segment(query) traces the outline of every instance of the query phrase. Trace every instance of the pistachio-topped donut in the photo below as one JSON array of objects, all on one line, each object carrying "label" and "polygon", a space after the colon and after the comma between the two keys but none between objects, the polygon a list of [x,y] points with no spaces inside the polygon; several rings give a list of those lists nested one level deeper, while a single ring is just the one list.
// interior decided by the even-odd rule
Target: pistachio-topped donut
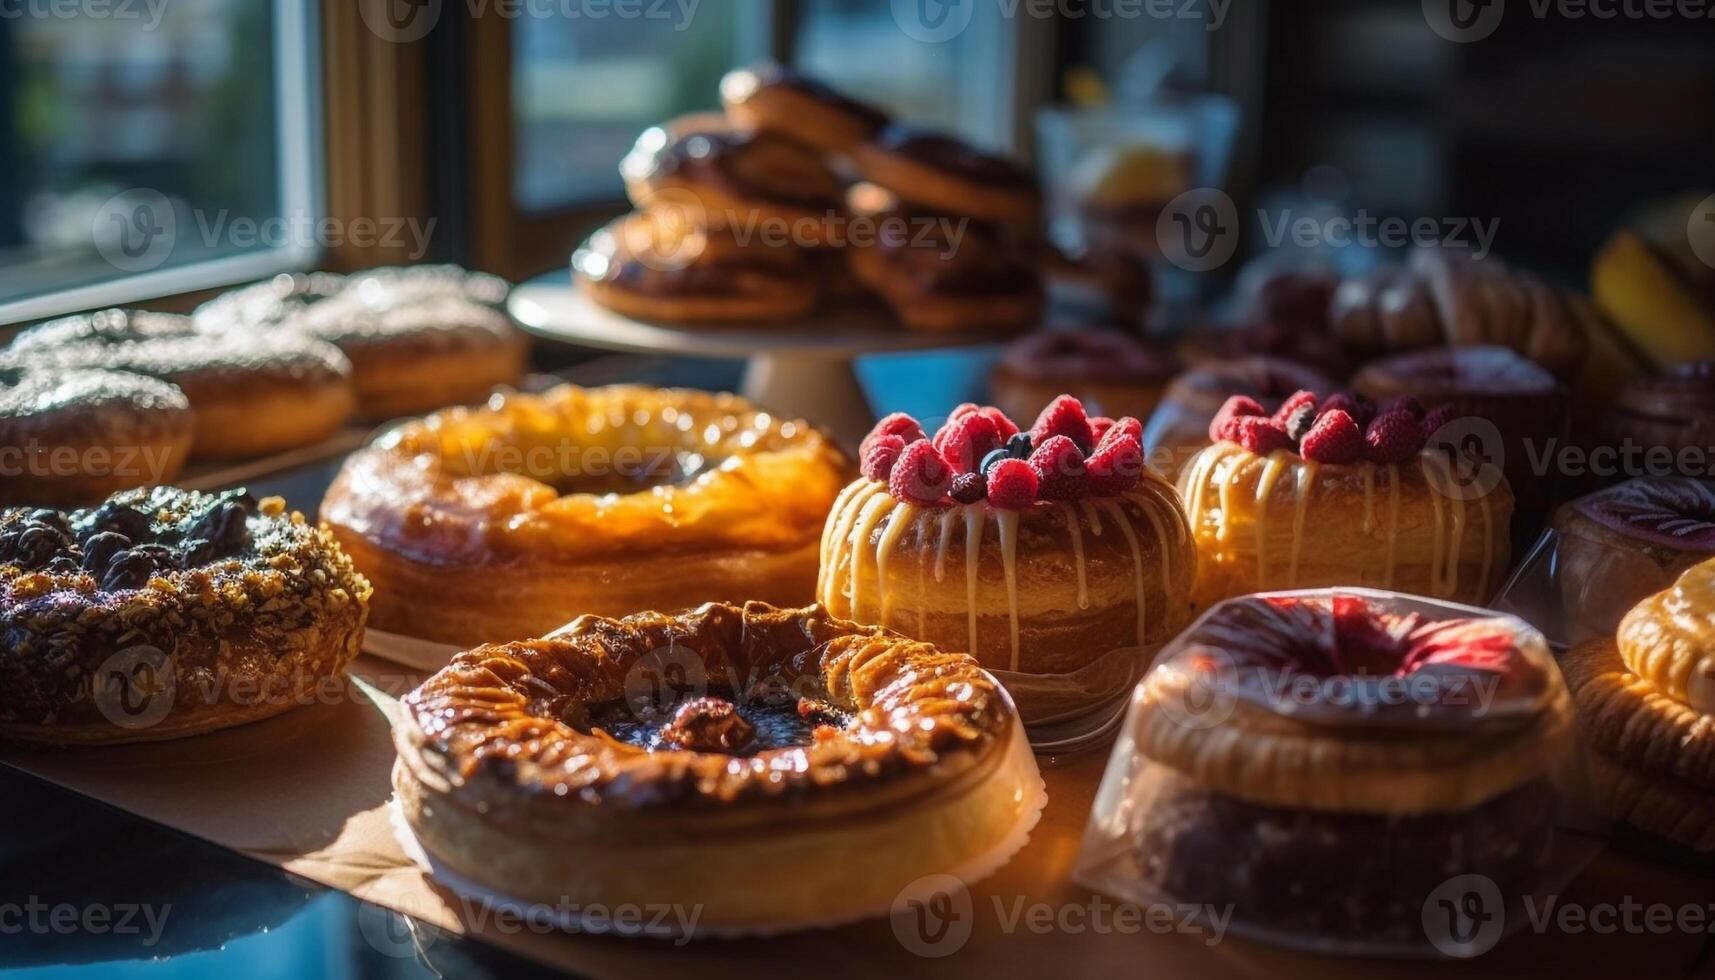
[{"label": "pistachio-topped donut", "polygon": [[776,418],[731,395],[627,386],[587,389],[567,385],[541,395],[508,395],[477,409],[453,409],[402,425],[348,460],[321,507],[323,516],[377,588],[376,627],[443,642],[466,643],[541,635],[583,613],[621,615],[652,608],[682,608],[706,601],[757,598],[789,605],[813,598],[821,525],[843,481],[846,461],[828,439],[805,422]]},{"label": "pistachio-topped donut", "polygon": [[299,332],[270,331],[252,336],[214,335],[197,329],[189,317],[115,309],[64,318],[24,331],[10,349],[22,358],[63,368],[99,368],[133,372],[169,382],[183,391],[195,412],[196,431],[192,452],[197,458],[237,458],[263,455],[317,442],[335,433],[351,414],[355,402],[350,363],[335,347]]},{"label": "pistachio-topped donut", "polygon": [[98,500],[123,489],[172,481],[184,467],[192,439],[193,415],[184,394],[171,384],[137,375],[103,370],[57,368],[0,355],[0,505],[66,505]]},{"label": "pistachio-topped donut", "polygon": [[214,495],[165,488],[119,494],[94,509],[70,512],[42,509],[0,511],[0,738],[43,744],[89,744],[158,740],[205,732],[271,716],[308,701],[358,653],[370,588],[331,539],[273,497],[259,503],[241,491]]},{"label": "pistachio-topped donut", "polygon": [[1041,807],[1040,783],[1005,696],[971,658],[828,616],[821,608],[779,609],[755,602],[740,606],[711,604],[683,614],[644,613],[618,620],[584,617],[546,639],[483,646],[462,654],[405,700],[393,734],[400,756],[393,779],[407,821],[429,857],[456,874],[521,901],[605,906],[669,902],[702,909],[699,929],[783,928],[884,912],[903,887],[925,873],[985,873],[971,862],[1005,860]]}]

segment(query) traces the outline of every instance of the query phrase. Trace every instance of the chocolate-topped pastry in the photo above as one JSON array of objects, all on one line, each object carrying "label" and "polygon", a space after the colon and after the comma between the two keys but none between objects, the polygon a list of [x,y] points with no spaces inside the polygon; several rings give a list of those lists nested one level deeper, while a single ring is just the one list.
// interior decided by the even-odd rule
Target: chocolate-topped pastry
[{"label": "chocolate-topped pastry", "polygon": [[741,127],[777,132],[827,153],[846,154],[888,124],[887,113],[848,97],[819,81],[805,76],[773,61],[756,66],[729,71],[720,82],[720,95],[726,111]]},{"label": "chocolate-topped pastry", "polygon": [[[1602,443],[1623,449],[1629,445],[1647,451],[1660,446],[1670,451],[1674,468],[1690,463],[1700,472],[1707,473],[1710,462],[1704,455],[1715,443],[1715,362],[1693,362],[1677,366],[1665,374],[1635,379],[1622,388],[1611,407],[1598,420],[1597,427]],[[1686,451],[1695,450],[1695,460],[1686,460]]]},{"label": "chocolate-topped pastry", "polygon": [[950,135],[892,124],[855,150],[854,157],[862,176],[928,212],[963,215],[999,224],[1035,228],[1041,221],[1042,198],[1040,185],[1034,174],[1007,158],[982,151]]},{"label": "chocolate-topped pastry", "polygon": [[1275,411],[1287,397],[1302,389],[1325,395],[1334,392],[1336,383],[1316,369],[1282,358],[1256,356],[1209,362],[1182,372],[1168,385],[1155,412],[1147,420],[1143,441],[1153,460],[1159,452],[1171,452],[1174,464],[1166,475],[1172,477],[1181,465],[1210,443],[1210,423],[1229,398],[1239,394],[1255,399],[1269,412]]},{"label": "chocolate-topped pastry", "polygon": [[0,505],[67,505],[99,500],[119,490],[172,481],[185,466],[193,436],[193,414],[184,393],[171,384],[143,376],[106,370],[52,367],[0,352]]},{"label": "chocolate-topped pastry", "polygon": [[1560,506],[1553,523],[1559,534],[1557,562],[1568,642],[1612,636],[1622,617],[1642,599],[1669,586],[1685,569],[1715,555],[1715,484],[1688,477],[1648,477],[1633,479]]},{"label": "chocolate-topped pastry", "polygon": [[844,187],[817,151],[776,133],[735,130],[672,132],[660,126],[645,130],[619,167],[631,200],[640,210],[681,210],[687,224],[710,227],[737,227],[750,233],[783,236],[798,246],[836,243],[844,223],[836,220],[842,212]]},{"label": "chocolate-topped pastry", "polygon": [[817,277],[811,269],[806,250],[767,240],[761,235],[740,236],[729,228],[687,225],[676,211],[631,213],[614,220],[583,243],[572,256],[573,279],[598,304],[639,320],[673,323],[740,323],[783,320],[809,315],[822,299]]},{"label": "chocolate-topped pastry", "polygon": [[1061,393],[1074,395],[1092,415],[1146,419],[1153,413],[1169,381],[1178,374],[1179,364],[1172,354],[1150,347],[1136,338],[1113,330],[1057,330],[1037,332],[1008,345],[989,378],[996,406],[1012,418],[1033,418]]},{"label": "chocolate-topped pastry", "polygon": [[0,510],[0,738],[40,744],[105,744],[174,738],[255,721],[307,702],[358,653],[370,589],[326,532],[312,527],[275,497],[259,502],[242,491],[211,495],[166,488],[117,494],[98,507],[81,511]]},{"label": "chocolate-topped pastry", "polygon": [[[709,604],[688,612],[609,619],[586,615],[546,639],[486,645],[464,653],[405,699],[393,735],[399,754],[393,780],[405,820],[434,865],[525,901],[613,907],[645,899],[704,910],[698,931],[779,930],[885,914],[896,895],[919,876],[952,868],[999,866],[1022,842],[1018,829],[1034,823],[1042,801],[1040,780],[1007,697],[970,657],[831,617],[823,609]],[[789,869],[792,888],[778,887],[782,868]]]},{"label": "chocolate-topped pastry", "polygon": [[351,364],[337,348],[303,332],[272,330],[244,336],[199,330],[189,317],[114,309],[56,320],[23,332],[8,350],[18,358],[63,369],[109,369],[144,375],[171,383],[183,391],[195,414],[195,437],[191,452],[195,458],[240,458],[264,455],[317,442],[335,433],[350,416],[355,404]]},{"label": "chocolate-topped pastry", "polygon": [[282,330],[309,336],[336,346],[352,364],[359,415],[378,419],[482,400],[496,387],[516,384],[524,372],[529,343],[503,311],[511,287],[499,277],[446,265],[374,269],[344,277],[327,275],[280,277],[232,292],[200,307],[193,316],[201,330],[238,336],[253,344],[258,337]]}]

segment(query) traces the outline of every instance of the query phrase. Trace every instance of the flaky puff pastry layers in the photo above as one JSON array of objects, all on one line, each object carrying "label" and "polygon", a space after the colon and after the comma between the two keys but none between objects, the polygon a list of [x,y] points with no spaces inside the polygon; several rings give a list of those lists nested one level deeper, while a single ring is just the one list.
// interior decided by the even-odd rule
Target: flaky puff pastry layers
[{"label": "flaky puff pastry layers", "polygon": [[[585,616],[552,638],[479,647],[463,654],[404,700],[393,738],[400,753],[393,780],[408,825],[432,860],[509,898],[558,907],[674,906],[696,916],[698,931],[773,931],[885,913],[901,890],[925,874],[992,872],[1021,844],[1045,802],[1039,777],[1006,696],[973,660],[881,630],[835,619],[817,606],[789,611],[751,602],[742,607],[714,604],[676,615],[648,613],[617,620]],[[635,704],[639,678],[667,670],[661,654],[707,682],[697,686],[738,706],[753,703],[759,690],[790,692],[837,714],[800,740],[748,753],[641,747],[602,719]]]},{"label": "flaky puff pastry layers", "polygon": [[1704,852],[1715,852],[1715,559],[1687,569],[1673,586],[1638,604],[1622,621],[1615,640],[1597,639],[1580,646],[1566,657],[1564,666],[1579,708],[1579,725],[1592,791],[1612,817]]},{"label": "flaky puff pastry layers", "polygon": [[1413,462],[1383,465],[1365,461],[1347,465],[1319,464],[1284,449],[1262,457],[1228,441],[1205,448],[1181,472],[1178,485],[1195,536],[1200,573],[1192,596],[1199,609],[1228,598],[1265,590],[1347,586],[1377,587],[1475,605],[1486,603],[1508,569],[1513,495],[1503,476],[1491,470],[1475,479],[1448,470],[1445,457],[1426,452]]},{"label": "flaky puff pastry layers", "polygon": [[820,528],[846,476],[847,461],[828,439],[806,422],[777,418],[732,395],[630,386],[589,389],[566,385],[544,394],[497,396],[482,408],[446,410],[396,428],[347,460],[320,512],[353,560],[375,585],[372,626],[438,642],[468,644],[541,635],[582,614],[621,615],[656,608],[686,608],[706,601],[757,599],[795,606],[813,600]]},{"label": "flaky puff pastry layers", "polygon": [[985,504],[920,506],[892,497],[886,484],[864,478],[848,486],[835,505],[824,532],[818,598],[833,614],[886,626],[941,647],[971,653],[985,668],[1036,674],[1073,672],[1119,647],[1152,647],[1175,635],[1189,619],[1189,598],[1196,560],[1184,514],[1172,487],[1151,474],[1126,494],[1064,502],[1038,502],[1019,512]]}]

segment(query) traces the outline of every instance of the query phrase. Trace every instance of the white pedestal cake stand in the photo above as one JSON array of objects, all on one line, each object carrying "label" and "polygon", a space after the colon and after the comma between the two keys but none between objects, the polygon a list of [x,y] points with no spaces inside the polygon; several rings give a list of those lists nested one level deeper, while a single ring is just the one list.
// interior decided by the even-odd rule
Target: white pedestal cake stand
[{"label": "white pedestal cake stand", "polygon": [[746,360],[740,394],[772,412],[786,417],[807,419],[832,431],[847,447],[855,447],[874,422],[874,415],[853,368],[854,358],[863,354],[946,349],[996,343],[1006,338],[993,332],[932,333],[907,330],[873,310],[840,310],[814,314],[803,321],[753,326],[680,326],[639,321],[614,313],[588,300],[580,291],[557,276],[528,282],[514,290],[509,305],[512,316],[530,332],[541,337],[607,350]]}]

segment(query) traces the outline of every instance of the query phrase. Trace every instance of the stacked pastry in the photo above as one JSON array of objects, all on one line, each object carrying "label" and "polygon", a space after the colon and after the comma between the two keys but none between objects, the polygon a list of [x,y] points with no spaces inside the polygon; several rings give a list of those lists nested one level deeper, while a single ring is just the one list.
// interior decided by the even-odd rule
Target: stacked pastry
[{"label": "stacked pastry", "polygon": [[1037,319],[1041,306],[1039,187],[1033,175],[1005,159],[985,154],[951,137],[892,125],[885,114],[776,65],[731,71],[720,85],[725,114],[701,113],[648,129],[620,166],[629,196],[638,209],[598,231],[573,256],[574,279],[593,301],[628,316],[676,324],[778,321],[799,317],[823,305],[873,294],[907,327],[929,330],[1020,327]]},{"label": "stacked pastry", "polygon": [[1614,638],[1595,639],[1572,650],[1562,666],[1577,705],[1579,730],[1592,792],[1611,817],[1704,852],[1715,852],[1715,642],[1715,563],[1714,559],[1689,568],[1670,587],[1641,602],[1624,617]]}]

